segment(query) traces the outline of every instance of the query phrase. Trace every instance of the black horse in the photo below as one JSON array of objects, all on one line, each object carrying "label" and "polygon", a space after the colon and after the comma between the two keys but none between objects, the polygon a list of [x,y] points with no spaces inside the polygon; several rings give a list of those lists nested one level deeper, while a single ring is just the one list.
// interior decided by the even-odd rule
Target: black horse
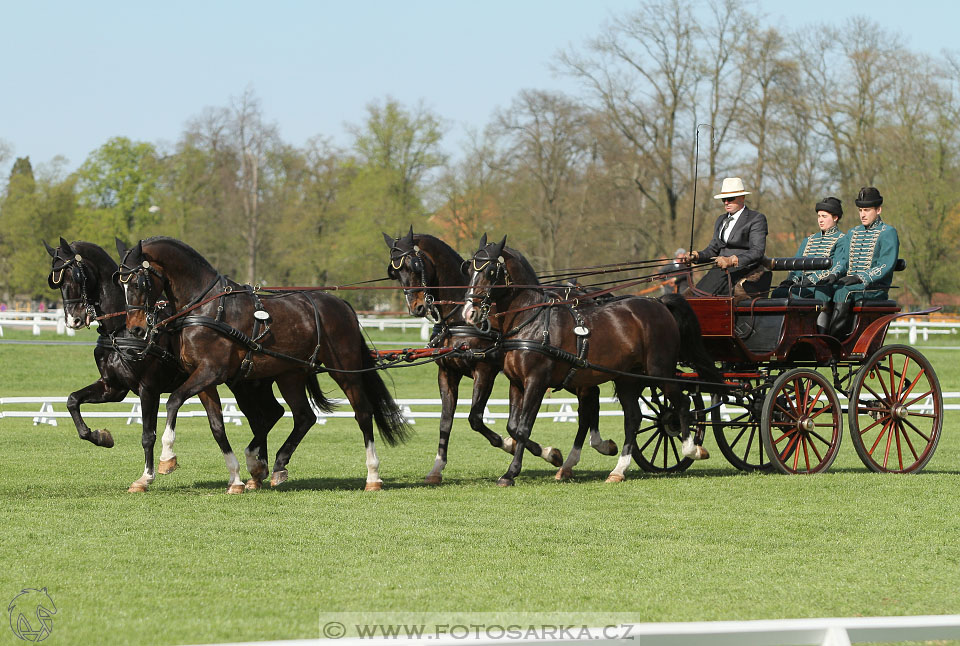
[{"label": "black horse", "polygon": [[681,297],[673,296],[672,308],[657,299],[627,297],[600,304],[581,300],[576,306],[560,305],[544,292],[532,267],[521,254],[505,246],[506,239],[488,244],[485,234],[469,266],[470,281],[463,318],[480,326],[495,307],[492,327],[502,332],[503,370],[511,383],[511,401],[520,402],[517,417],[517,450],[510,466],[497,484],[510,487],[521,470],[523,451],[547,388],[561,386],[571,389],[593,387],[612,380],[624,412],[624,444],[616,467],[606,481],[621,482],[630,463],[642,414],[638,401],[645,382],[656,381],[671,405],[664,422],[683,438],[683,455],[693,459],[706,459],[706,451],[694,442],[694,434],[689,432],[689,400],[674,377],[683,344],[685,359],[694,361],[701,375],[718,380],[719,375],[703,348],[696,316]]},{"label": "black horse", "polygon": [[[472,350],[483,353],[482,357],[445,357],[438,361],[438,380],[442,403],[439,444],[434,466],[425,479],[426,484],[440,484],[447,459],[448,444],[458,397],[458,386],[463,376],[474,379],[472,403],[468,418],[471,428],[485,437],[491,444],[512,454],[516,445],[513,420],[508,421],[507,430],[511,437],[503,438],[484,424],[483,413],[502,363],[500,355],[495,350],[498,334],[482,331],[462,319],[462,307],[468,279],[463,258],[445,242],[431,235],[414,233],[412,227],[405,236],[395,239],[384,233],[384,239],[390,251],[388,274],[403,286],[407,305],[411,314],[418,317],[432,316],[436,323],[430,344],[436,347],[457,347],[465,344]],[[560,468],[556,479],[561,480],[572,478],[572,468],[577,464],[584,440],[589,430],[591,446],[604,455],[614,455],[617,451],[616,442],[602,439],[599,433],[599,388],[594,387],[582,393],[579,418],[580,426],[573,448],[564,463],[559,450],[528,441],[525,449]]]},{"label": "black horse", "polygon": [[[405,440],[408,430],[400,411],[379,375],[351,305],[322,291],[266,293],[236,283],[219,274],[201,255],[184,243],[164,236],[141,241],[129,251],[118,242],[122,260],[117,279],[124,287],[128,311],[127,328],[148,339],[165,328],[179,337],[181,362],[190,374],[182,385],[173,392],[167,402],[167,429],[174,430],[179,407],[191,396],[206,391],[214,393],[218,383],[238,383],[248,379],[274,379],[294,416],[294,430],[278,451],[271,480],[273,487],[287,480],[289,458],[317,418],[305,393],[306,389],[319,410],[330,411],[330,404],[316,382],[316,372],[327,370],[349,400],[365,442],[367,471],[366,490],[379,490],[382,485],[373,435],[373,420],[389,445]],[[240,491],[238,464],[224,432],[219,400],[211,395],[205,403],[207,414],[230,473],[229,491]],[[176,318],[161,320],[159,309],[162,296],[177,313]]]},{"label": "black horse", "polygon": [[[108,429],[91,430],[81,416],[80,405],[90,403],[120,402],[130,390],[138,394],[141,402],[143,424],[142,437],[145,463],[144,474],[129,487],[130,492],[144,492],[155,478],[154,459],[157,413],[161,393],[174,391],[187,378],[176,359],[177,349],[172,338],[159,338],[149,353],[143,353],[146,344],[128,332],[125,323],[125,306],[123,290],[111,280],[119,266],[101,247],[89,242],[76,241],[71,244],[62,238],[57,250],[43,242],[52,259],[52,266],[48,281],[50,288],[60,290],[64,306],[66,325],[74,329],[89,326],[95,319],[99,319],[97,344],[93,354],[101,377],[95,382],[69,395],[67,404],[80,438],[102,447],[113,447],[114,441]],[[283,415],[283,408],[273,395],[271,381],[240,384],[234,391],[238,406],[247,418],[255,435],[265,435]],[[175,435],[171,432],[163,435],[161,458],[156,471],[162,474],[170,473],[179,466],[173,448]],[[247,488],[259,488],[259,480],[254,477],[247,484]]]}]

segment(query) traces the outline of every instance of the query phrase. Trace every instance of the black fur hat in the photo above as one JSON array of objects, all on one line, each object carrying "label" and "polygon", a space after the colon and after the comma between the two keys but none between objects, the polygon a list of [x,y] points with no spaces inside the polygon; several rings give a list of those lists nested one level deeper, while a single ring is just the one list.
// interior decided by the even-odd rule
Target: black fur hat
[{"label": "black fur hat", "polygon": [[817,203],[815,207],[815,211],[825,211],[835,215],[838,219],[842,218],[843,212],[841,200],[835,197],[830,196],[825,198]]},{"label": "black fur hat", "polygon": [[883,199],[878,189],[874,187],[864,187],[860,189],[857,199],[855,201],[856,207],[863,208],[878,207],[882,205]]}]

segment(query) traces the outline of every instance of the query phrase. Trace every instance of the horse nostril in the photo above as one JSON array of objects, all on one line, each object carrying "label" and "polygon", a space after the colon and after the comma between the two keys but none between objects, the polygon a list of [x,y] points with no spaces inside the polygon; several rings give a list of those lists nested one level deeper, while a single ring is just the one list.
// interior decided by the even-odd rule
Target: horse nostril
[{"label": "horse nostril", "polygon": [[414,315],[420,317],[418,316],[423,316],[425,312],[425,307],[421,304],[418,305],[414,307]]}]

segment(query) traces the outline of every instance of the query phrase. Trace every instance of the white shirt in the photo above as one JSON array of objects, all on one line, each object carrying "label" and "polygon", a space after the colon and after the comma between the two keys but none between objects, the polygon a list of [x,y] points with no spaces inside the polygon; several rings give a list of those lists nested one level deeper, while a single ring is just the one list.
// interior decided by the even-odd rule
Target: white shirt
[{"label": "white shirt", "polygon": [[732,215],[732,219],[730,219],[725,229],[723,229],[721,238],[724,243],[728,241],[730,233],[736,224],[740,215],[744,212],[745,206],[738,211]]}]

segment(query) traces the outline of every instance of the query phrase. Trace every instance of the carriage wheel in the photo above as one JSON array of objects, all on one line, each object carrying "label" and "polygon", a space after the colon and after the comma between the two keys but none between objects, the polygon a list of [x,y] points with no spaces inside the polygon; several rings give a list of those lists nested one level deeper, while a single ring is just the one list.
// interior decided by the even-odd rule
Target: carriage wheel
[{"label": "carriage wheel", "polygon": [[[764,450],[760,435],[760,411],[766,390],[758,380],[755,389],[747,393],[743,402],[736,404],[727,404],[727,411],[730,417],[729,422],[722,418],[723,413],[718,406],[711,411],[711,421],[713,426],[715,440],[721,452],[728,461],[739,470],[747,472],[772,470],[772,466]],[[720,402],[719,395],[713,395],[711,402],[714,406]]]},{"label": "carriage wheel", "polygon": [[932,457],[941,435],[943,412],[942,391],[937,377],[930,363],[920,352],[909,346],[893,345],[882,348],[873,355],[855,376],[851,388],[848,416],[851,438],[859,457],[869,469],[878,472],[908,473],[921,470]]},{"label": "carriage wheel", "polygon": [[836,393],[828,379],[813,369],[797,368],[780,375],[769,390],[763,404],[761,422],[761,433],[764,447],[775,469],[787,474],[818,473],[827,470],[836,458],[842,438],[842,410]]},{"label": "carriage wheel", "polygon": [[[642,412],[642,421],[637,433],[632,455],[634,460],[642,470],[654,473],[679,473],[689,468],[694,463],[692,459],[684,457],[681,451],[682,442],[678,432],[664,424],[665,400],[661,389],[655,387],[641,392],[640,401]],[[694,415],[695,427],[690,430],[695,433],[695,443],[703,443],[705,414],[699,413]],[[689,393],[692,406],[698,410],[703,409],[703,399],[699,392]]]}]

